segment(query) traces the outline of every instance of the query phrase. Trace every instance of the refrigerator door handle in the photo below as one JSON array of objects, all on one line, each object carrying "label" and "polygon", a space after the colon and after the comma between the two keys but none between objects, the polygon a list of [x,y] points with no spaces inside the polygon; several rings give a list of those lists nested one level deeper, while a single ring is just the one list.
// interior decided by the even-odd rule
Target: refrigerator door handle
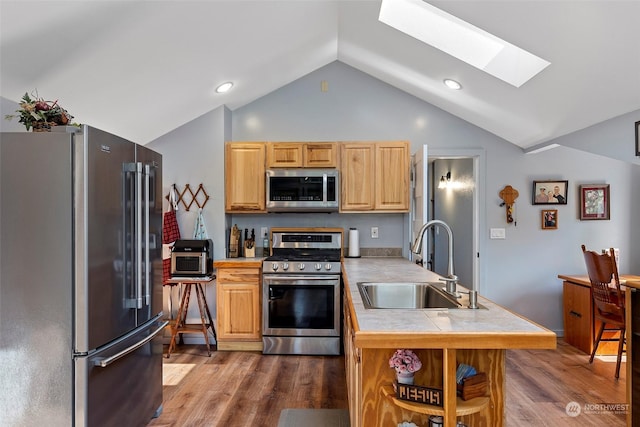
[{"label": "refrigerator door handle", "polygon": [[142,340],[123,350],[114,355],[107,358],[98,358],[94,361],[94,365],[100,367],[105,368],[119,359],[134,351],[143,346],[155,338],[170,322],[166,321],[159,326],[157,330],[147,337]]},{"label": "refrigerator door handle", "polygon": [[151,300],[150,295],[150,282],[151,270],[150,249],[149,247],[150,243],[149,233],[150,218],[150,181],[151,169],[149,164],[144,166],[145,187],[144,190],[145,197],[144,204],[144,233],[145,237],[144,254],[144,279],[145,283],[144,298],[143,305],[149,305]]},{"label": "refrigerator door handle", "polygon": [[142,282],[143,270],[142,247],[142,213],[143,209],[142,202],[142,173],[143,175],[142,163],[137,162],[136,165],[136,205],[136,229],[135,236],[136,258],[136,309],[142,309]]}]

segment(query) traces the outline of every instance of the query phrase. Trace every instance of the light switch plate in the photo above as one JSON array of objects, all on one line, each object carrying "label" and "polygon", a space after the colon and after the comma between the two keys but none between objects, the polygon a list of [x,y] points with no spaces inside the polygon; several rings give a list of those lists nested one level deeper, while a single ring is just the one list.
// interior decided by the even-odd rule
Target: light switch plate
[{"label": "light switch plate", "polygon": [[505,239],[506,237],[505,229],[503,228],[491,228],[490,231],[490,239]]},{"label": "light switch plate", "polygon": [[371,227],[371,238],[373,239],[377,239],[379,236],[379,231],[378,227]]}]

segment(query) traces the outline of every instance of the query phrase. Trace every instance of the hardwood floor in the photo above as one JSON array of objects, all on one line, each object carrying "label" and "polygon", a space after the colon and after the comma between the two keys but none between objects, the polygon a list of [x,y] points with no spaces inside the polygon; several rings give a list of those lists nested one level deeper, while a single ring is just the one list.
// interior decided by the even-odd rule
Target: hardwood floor
[{"label": "hardwood floor", "polygon": [[347,408],[345,382],[344,359],[339,356],[266,356],[256,352],[212,352],[212,357],[207,357],[205,346],[178,346],[169,359],[164,359],[165,366],[171,364],[196,364],[176,386],[164,386],[164,409],[160,417],[152,421],[149,426],[196,427],[224,426],[229,427],[264,426],[277,426],[281,410],[288,408]]},{"label": "hardwood floor", "polygon": [[[165,370],[176,374],[172,380],[177,384],[164,386],[164,409],[160,417],[150,422],[148,426],[197,427],[238,427],[253,426],[276,427],[281,410],[287,408],[347,408],[344,359],[338,356],[267,356],[254,352],[214,352],[208,357],[204,346],[183,345],[178,347],[169,360],[164,358]],[[625,415],[611,412],[597,405],[625,403],[625,367],[623,363],[619,381],[614,378],[615,362],[594,361],[594,365],[589,365],[588,356],[559,339],[557,350],[511,350],[507,352],[507,368],[506,426],[625,426]],[[567,416],[566,405],[575,401],[582,412],[576,417]]]}]

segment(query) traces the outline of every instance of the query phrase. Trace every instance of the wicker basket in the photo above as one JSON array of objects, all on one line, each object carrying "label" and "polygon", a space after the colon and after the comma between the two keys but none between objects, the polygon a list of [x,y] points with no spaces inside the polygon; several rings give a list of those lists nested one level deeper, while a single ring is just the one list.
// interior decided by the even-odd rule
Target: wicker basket
[{"label": "wicker basket", "polygon": [[32,124],[32,131],[35,132],[49,132],[51,131],[51,127],[56,125],[57,124],[53,122],[37,121]]}]

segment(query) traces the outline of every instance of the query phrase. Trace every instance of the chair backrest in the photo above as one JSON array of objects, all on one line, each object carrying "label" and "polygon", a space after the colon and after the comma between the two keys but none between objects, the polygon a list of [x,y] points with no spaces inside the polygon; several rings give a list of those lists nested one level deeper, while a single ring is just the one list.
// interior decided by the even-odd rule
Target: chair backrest
[{"label": "chair backrest", "polygon": [[581,245],[589,277],[592,287],[592,295],[598,309],[601,313],[620,315],[624,320],[624,297],[620,288],[620,283],[613,248],[607,253],[598,254],[597,252],[586,250],[585,245]]}]

